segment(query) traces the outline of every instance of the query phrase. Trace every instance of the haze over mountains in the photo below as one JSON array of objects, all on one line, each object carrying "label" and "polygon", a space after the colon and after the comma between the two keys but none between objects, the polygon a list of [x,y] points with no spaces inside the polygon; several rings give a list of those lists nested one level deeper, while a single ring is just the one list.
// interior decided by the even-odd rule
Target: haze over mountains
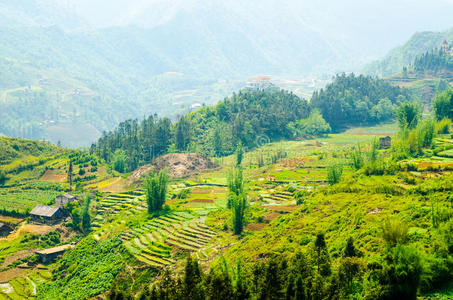
[{"label": "haze over mountains", "polygon": [[[60,140],[69,145],[86,145],[103,130],[110,129],[121,120],[156,113],[174,116],[187,110],[191,103],[214,103],[241,87],[248,77],[265,74],[292,79],[323,76],[328,77],[339,72],[360,70],[364,64],[383,55],[391,48],[402,43],[417,30],[442,30],[452,26],[453,1],[443,0],[429,4],[425,1],[398,1],[384,4],[380,1],[303,1],[278,2],[269,0],[244,2],[236,0],[217,2],[202,0],[105,1],[71,0],[23,0],[0,2],[0,134]],[[80,137],[80,141],[68,140],[69,128],[91,133]],[[38,104],[44,108],[36,113],[32,107]]]}]

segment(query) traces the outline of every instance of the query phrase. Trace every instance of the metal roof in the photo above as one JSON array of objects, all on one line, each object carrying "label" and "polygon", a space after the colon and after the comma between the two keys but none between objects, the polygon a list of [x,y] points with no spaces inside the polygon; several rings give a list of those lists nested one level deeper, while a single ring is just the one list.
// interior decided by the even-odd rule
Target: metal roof
[{"label": "metal roof", "polygon": [[30,215],[33,215],[47,217],[52,217],[60,208],[58,207],[42,205],[37,205],[37,206],[33,208],[33,209],[30,213]]},{"label": "metal roof", "polygon": [[39,254],[43,254],[45,255],[57,253],[62,252],[68,249],[68,248],[72,248],[75,247],[71,244],[65,244],[67,245],[63,245],[55,247],[42,250],[39,250],[35,252]]}]

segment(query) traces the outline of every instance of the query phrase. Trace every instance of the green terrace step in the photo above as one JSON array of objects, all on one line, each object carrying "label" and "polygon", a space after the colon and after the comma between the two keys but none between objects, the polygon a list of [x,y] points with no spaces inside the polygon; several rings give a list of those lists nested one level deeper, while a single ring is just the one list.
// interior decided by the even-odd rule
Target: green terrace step
[{"label": "green terrace step", "polygon": [[165,240],[165,243],[172,246],[185,250],[192,251],[196,251],[199,249],[197,248],[180,243],[176,240],[169,238]]},{"label": "green terrace step", "polygon": [[212,234],[210,235],[215,235],[217,234],[208,227],[207,226],[200,223],[191,223],[187,226],[189,227],[202,232],[205,233]]},{"label": "green terrace step", "polygon": [[150,260],[163,265],[167,265],[171,264],[175,262],[174,260],[168,260],[152,254],[153,253],[141,253],[139,256],[145,257]]},{"label": "green terrace step", "polygon": [[208,243],[209,241],[206,239],[197,238],[183,233],[184,232],[174,232],[173,235],[174,236],[180,239],[189,241],[189,242],[201,245],[204,245]]},{"label": "green terrace step", "polygon": [[173,214],[184,218],[187,219],[191,219],[195,217],[189,213],[185,212],[173,212]]},{"label": "green terrace step", "polygon": [[135,258],[140,261],[146,264],[156,268],[161,268],[165,266],[165,264],[158,262],[157,262],[154,260],[152,260],[142,255],[136,255]]},{"label": "green terrace step", "polygon": [[183,234],[187,237],[201,241],[203,241],[207,243],[209,242],[211,238],[206,237],[199,234],[198,235],[192,232],[185,230],[187,229],[183,229],[178,233]]}]

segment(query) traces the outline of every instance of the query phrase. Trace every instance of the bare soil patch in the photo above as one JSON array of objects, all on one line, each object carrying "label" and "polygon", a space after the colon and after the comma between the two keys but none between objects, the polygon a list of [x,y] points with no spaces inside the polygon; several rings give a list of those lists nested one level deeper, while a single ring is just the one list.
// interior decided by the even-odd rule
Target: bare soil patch
[{"label": "bare soil patch", "polygon": [[48,171],[47,169],[40,179],[41,180],[45,181],[58,182],[58,183],[65,182],[67,177],[65,173],[64,175],[61,170],[56,169],[52,170],[49,169]]},{"label": "bare soil patch", "polygon": [[286,212],[292,212],[296,210],[297,210],[298,206],[296,205],[271,205],[269,206],[264,206],[264,208],[279,212],[279,211]]},{"label": "bare soil patch", "polygon": [[264,223],[251,223],[253,224],[249,224],[246,226],[246,230],[248,231],[252,231],[252,232],[256,231],[260,231],[267,225]]},{"label": "bare soil patch", "polygon": [[194,199],[189,202],[202,203],[213,203],[215,202],[211,199]]},{"label": "bare soil patch", "polygon": [[3,283],[7,282],[14,278],[19,277],[24,277],[26,270],[24,269],[17,268],[13,268],[2,272],[0,272],[0,282]]},{"label": "bare soil patch", "polygon": [[209,194],[213,191],[212,190],[202,189],[194,189],[193,191],[192,189],[192,194]]},{"label": "bare soil patch", "polygon": [[142,178],[146,176],[153,171],[158,171],[163,169],[167,169],[171,177],[176,178],[187,178],[207,171],[211,171],[220,167],[208,158],[196,153],[170,153],[156,158],[151,164],[143,166],[134,171],[128,178],[126,183],[128,186],[133,185],[135,186],[141,183]]},{"label": "bare soil patch", "polygon": [[10,265],[15,262],[15,261],[20,260],[33,255],[36,249],[26,249],[28,250],[24,250],[18,251],[13,254],[6,257],[0,268],[4,268]]},{"label": "bare soil patch", "polygon": [[269,222],[275,219],[281,215],[279,212],[273,211],[275,212],[272,212],[268,214],[264,217],[264,221],[265,220]]}]

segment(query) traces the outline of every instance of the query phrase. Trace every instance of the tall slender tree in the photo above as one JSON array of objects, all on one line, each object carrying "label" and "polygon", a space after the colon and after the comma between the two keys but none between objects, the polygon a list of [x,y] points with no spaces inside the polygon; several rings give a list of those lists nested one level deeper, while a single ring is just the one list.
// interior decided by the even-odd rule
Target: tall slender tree
[{"label": "tall slender tree", "polygon": [[168,185],[169,177],[165,170],[161,170],[158,174],[154,174],[145,178],[144,186],[145,188],[145,193],[147,201],[148,207],[148,213],[152,213],[161,210],[164,203],[165,203]]}]

